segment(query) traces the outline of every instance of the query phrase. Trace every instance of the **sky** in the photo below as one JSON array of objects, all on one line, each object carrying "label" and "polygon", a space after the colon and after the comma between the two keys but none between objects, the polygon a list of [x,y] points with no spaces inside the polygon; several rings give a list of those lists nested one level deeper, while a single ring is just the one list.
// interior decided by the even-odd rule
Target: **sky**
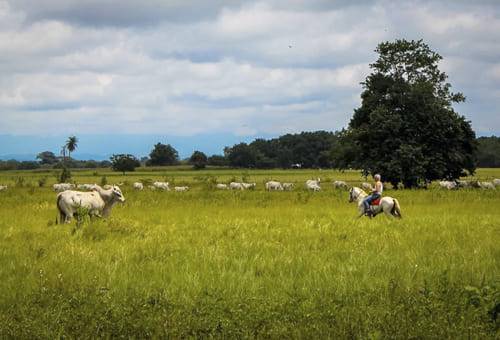
[{"label": "sky", "polygon": [[360,105],[361,83],[369,73],[369,64],[376,60],[375,48],[379,42],[399,39],[422,39],[444,58],[439,67],[447,73],[453,90],[463,92],[468,100],[454,108],[469,119],[478,135],[500,135],[500,1],[430,0],[391,1],[305,0],[233,1],[149,0],[0,0],[0,157],[30,155],[46,150],[58,152],[68,135],[76,135],[80,141],[75,157],[102,156],[122,152],[147,155],[155,142],[172,143],[184,158],[196,149],[211,153],[221,153],[224,146],[261,137],[265,138],[303,131],[340,129],[347,126],[354,109]]}]

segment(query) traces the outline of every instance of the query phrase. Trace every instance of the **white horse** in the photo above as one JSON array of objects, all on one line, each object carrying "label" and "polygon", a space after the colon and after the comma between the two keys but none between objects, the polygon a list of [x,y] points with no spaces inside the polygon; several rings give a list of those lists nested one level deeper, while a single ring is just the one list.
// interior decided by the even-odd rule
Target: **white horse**
[{"label": "white horse", "polygon": [[[390,197],[382,197],[380,201],[379,205],[373,206],[375,205],[369,206],[372,211],[372,217],[380,213],[384,212],[386,215],[395,217],[400,218],[402,217],[401,210],[398,200],[394,198]],[[349,190],[349,203],[356,201],[358,202],[358,208],[359,214],[358,218],[364,215],[365,211],[363,201],[368,195],[367,193],[358,187],[354,187]]]}]

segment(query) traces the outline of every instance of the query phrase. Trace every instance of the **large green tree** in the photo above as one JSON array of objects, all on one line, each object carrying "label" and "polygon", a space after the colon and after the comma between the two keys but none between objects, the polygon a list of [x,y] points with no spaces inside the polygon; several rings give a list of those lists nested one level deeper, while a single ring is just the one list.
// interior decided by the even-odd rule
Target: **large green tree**
[{"label": "large green tree", "polygon": [[208,160],[206,154],[200,151],[194,151],[189,160],[189,163],[194,166],[192,167],[195,169],[202,169],[206,167]]},{"label": "large green tree", "polygon": [[356,144],[357,155],[354,163],[361,167],[365,174],[381,173],[384,179],[395,185],[402,183],[407,187],[414,187],[434,179],[455,179],[467,172],[472,174],[475,170],[475,158],[476,148],[475,135],[469,121],[455,111],[452,105],[466,100],[462,93],[451,93],[451,86],[447,81],[447,75],[439,70],[438,64],[442,57],[421,40],[417,41],[395,40],[397,41],[380,43],[375,51],[379,54],[377,61],[370,65],[372,72],[363,83],[362,102],[361,106],[355,110],[349,125],[348,137]]},{"label": "large green tree", "polygon": [[170,165],[175,165],[178,161],[178,151],[169,144],[157,143],[154,147],[150,154],[150,159],[148,165],[159,166]]},{"label": "large green tree", "polygon": [[115,171],[119,171],[123,172],[124,175],[126,171],[127,171],[131,172],[141,165],[138,159],[132,155],[128,154],[115,154],[117,155],[113,155],[110,159],[112,165],[112,169]]},{"label": "large green tree", "polygon": [[57,157],[53,152],[49,151],[46,151],[39,153],[36,158],[39,159],[41,164],[49,164],[49,165],[57,163],[59,161]]}]

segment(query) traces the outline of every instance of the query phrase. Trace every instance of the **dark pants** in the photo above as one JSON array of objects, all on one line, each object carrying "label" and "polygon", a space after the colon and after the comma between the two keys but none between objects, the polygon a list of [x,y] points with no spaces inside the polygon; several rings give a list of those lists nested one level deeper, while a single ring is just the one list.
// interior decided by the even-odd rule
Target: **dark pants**
[{"label": "dark pants", "polygon": [[372,194],[366,197],[363,202],[365,209],[365,211],[368,211],[370,206],[371,202],[381,197],[382,196],[378,193],[372,193]]}]

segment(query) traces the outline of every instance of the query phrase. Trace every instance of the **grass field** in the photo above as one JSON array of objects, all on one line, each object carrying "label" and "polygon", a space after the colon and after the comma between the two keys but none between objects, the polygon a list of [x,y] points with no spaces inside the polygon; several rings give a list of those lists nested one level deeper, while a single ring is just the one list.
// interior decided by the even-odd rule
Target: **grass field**
[{"label": "grass field", "polygon": [[[330,181],[339,178],[358,185],[362,180],[358,172],[308,171],[269,171],[209,170],[196,172],[179,169],[163,170],[123,174],[102,171],[73,171],[73,180],[79,183],[99,183],[104,174],[109,183],[121,183],[127,203],[115,207],[109,219],[84,220],[82,225],[56,225],[55,193],[50,189],[56,178],[51,172],[0,172],[0,184],[9,184],[9,190],[0,193],[0,338],[190,337],[339,338],[453,338],[499,338],[499,319],[495,319],[494,308],[500,309],[500,191],[467,190],[445,191],[434,188],[427,190],[387,190],[386,194],[398,198],[402,206],[403,220],[378,216],[374,219],[356,219],[356,207],[348,202],[348,192],[333,189]],[[167,180],[178,185],[188,185],[193,189],[186,193],[133,191],[130,184],[139,179]],[[218,191],[207,189],[211,181],[225,182],[240,178],[257,183],[257,190],[241,192]],[[270,179],[295,182],[299,184],[294,192],[264,192],[263,182]],[[303,189],[303,181],[316,177],[322,178],[323,192],[309,193]],[[477,175],[481,180],[500,178],[500,170],[480,169]],[[38,179],[47,177],[46,187],[38,188]]]}]

